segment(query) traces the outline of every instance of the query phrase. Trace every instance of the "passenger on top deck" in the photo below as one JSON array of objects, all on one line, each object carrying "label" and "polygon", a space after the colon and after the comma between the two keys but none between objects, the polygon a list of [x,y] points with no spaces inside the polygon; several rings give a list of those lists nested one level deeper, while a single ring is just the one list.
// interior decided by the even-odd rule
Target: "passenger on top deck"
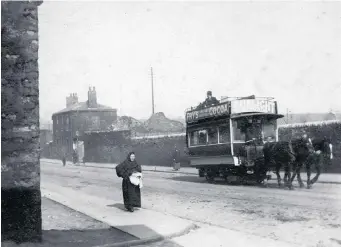
[{"label": "passenger on top deck", "polygon": [[203,103],[199,104],[199,107],[198,105],[197,109],[201,109],[216,105],[220,103],[216,98],[212,96],[212,92],[210,91],[207,92],[207,97]]}]

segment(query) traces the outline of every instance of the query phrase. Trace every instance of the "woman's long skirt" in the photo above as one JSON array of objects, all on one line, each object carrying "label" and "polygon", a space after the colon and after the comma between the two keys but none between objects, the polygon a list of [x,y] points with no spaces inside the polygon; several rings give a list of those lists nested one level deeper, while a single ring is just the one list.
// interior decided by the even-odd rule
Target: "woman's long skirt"
[{"label": "woman's long skirt", "polygon": [[132,207],[136,207],[140,208],[141,206],[141,194],[139,186],[136,186],[132,184],[129,180],[130,179],[123,179],[122,183],[122,187],[124,204],[126,208]]}]

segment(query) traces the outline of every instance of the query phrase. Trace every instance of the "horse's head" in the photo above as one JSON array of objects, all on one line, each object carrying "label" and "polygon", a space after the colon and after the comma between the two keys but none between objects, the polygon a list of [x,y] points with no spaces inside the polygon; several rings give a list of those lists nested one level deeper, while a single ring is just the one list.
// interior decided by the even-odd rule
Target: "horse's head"
[{"label": "horse's head", "polygon": [[331,159],[333,159],[333,153],[332,151],[333,147],[332,143],[326,140],[324,142],[323,148],[324,146],[324,150],[323,151],[326,155],[327,156]]},{"label": "horse's head", "polygon": [[314,153],[315,151],[311,138],[308,138],[307,141],[307,145],[309,152],[310,153]]}]

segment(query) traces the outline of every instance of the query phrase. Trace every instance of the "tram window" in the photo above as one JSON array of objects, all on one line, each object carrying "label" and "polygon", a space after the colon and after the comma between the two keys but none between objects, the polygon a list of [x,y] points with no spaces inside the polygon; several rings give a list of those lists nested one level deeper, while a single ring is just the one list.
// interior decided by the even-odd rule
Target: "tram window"
[{"label": "tram window", "polygon": [[270,120],[272,121],[265,121],[263,125],[263,134],[264,140],[270,140],[274,141],[276,137],[276,124],[275,120]]},{"label": "tram window", "polygon": [[219,129],[219,143],[229,143],[230,141],[230,131],[229,126],[220,126]]},{"label": "tram window", "polygon": [[217,127],[214,127],[206,129],[208,130],[208,144],[217,144],[218,142],[218,131]]},{"label": "tram window", "polygon": [[190,146],[206,145],[207,143],[207,130],[197,130],[199,131],[194,131],[190,133]]},{"label": "tram window", "polygon": [[238,119],[237,121],[233,121],[233,139],[234,141],[238,141],[245,142],[245,132],[243,131],[243,127],[244,127],[242,123],[241,125],[242,121],[239,125],[238,123]]}]

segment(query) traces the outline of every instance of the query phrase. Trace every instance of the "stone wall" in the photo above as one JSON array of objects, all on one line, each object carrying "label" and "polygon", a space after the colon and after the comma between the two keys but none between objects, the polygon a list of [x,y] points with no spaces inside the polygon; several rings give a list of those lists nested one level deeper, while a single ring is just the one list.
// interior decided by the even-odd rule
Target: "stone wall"
[{"label": "stone wall", "polygon": [[130,131],[110,131],[106,132],[94,132],[86,134],[81,138],[84,142],[84,158],[85,162],[90,162],[113,163],[117,163],[123,160],[131,149],[131,141],[130,137],[131,133]]},{"label": "stone wall", "polygon": [[1,65],[1,80],[1,118],[2,122],[1,131],[2,156],[1,161],[1,187],[2,225],[1,229],[2,235],[2,241],[11,240],[16,242],[41,241],[42,228],[41,211],[40,176],[39,153],[39,111],[38,62],[38,7],[42,2],[19,2],[15,1],[6,2],[1,1],[1,28]]},{"label": "stone wall", "polygon": [[134,151],[136,154],[137,160],[141,165],[162,166],[172,166],[172,154],[175,144],[180,152],[180,160],[181,166],[188,166],[189,163],[188,158],[184,151],[186,145],[184,136],[153,138],[129,139],[120,137],[114,132],[108,133],[94,134],[88,135],[84,140],[85,162],[115,163],[122,162],[130,151]]},{"label": "stone wall", "polygon": [[172,166],[173,162],[173,153],[175,145],[180,152],[180,162],[182,167],[189,166],[189,160],[187,155],[184,151],[186,147],[185,136],[177,136],[175,137],[149,138],[137,139],[133,140],[132,145],[132,150],[135,152],[137,160],[143,165],[160,166]]}]

